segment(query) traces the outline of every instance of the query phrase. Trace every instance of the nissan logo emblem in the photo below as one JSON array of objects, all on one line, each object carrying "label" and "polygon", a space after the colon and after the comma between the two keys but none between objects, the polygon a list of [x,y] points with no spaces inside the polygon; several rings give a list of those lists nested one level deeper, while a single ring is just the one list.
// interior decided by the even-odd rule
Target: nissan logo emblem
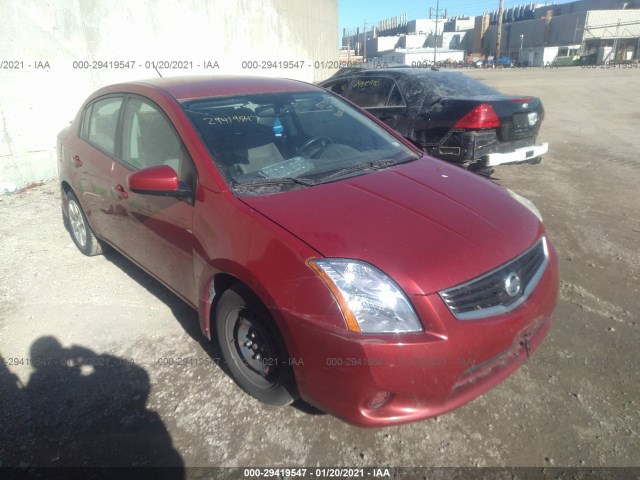
[{"label": "nissan logo emblem", "polygon": [[514,271],[508,275],[504,281],[504,288],[506,293],[511,297],[516,297],[520,293],[521,289],[521,283],[520,278]]}]

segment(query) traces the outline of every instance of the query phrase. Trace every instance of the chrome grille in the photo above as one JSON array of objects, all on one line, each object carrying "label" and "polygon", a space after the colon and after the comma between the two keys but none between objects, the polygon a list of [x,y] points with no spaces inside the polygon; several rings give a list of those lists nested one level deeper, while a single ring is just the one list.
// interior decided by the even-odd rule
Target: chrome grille
[{"label": "chrome grille", "polygon": [[548,262],[548,251],[545,237],[542,237],[536,244],[514,259],[492,271],[457,286],[439,292],[440,296],[455,317],[461,320],[469,320],[494,316],[511,310],[524,302],[529,296],[540,280]]}]

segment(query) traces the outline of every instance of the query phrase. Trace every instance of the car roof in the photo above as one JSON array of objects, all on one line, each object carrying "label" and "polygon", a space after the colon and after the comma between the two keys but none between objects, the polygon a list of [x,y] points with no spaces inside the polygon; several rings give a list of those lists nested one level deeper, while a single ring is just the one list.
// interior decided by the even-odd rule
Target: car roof
[{"label": "car roof", "polygon": [[343,68],[326,81],[337,79],[344,76],[378,76],[382,75],[397,78],[405,78],[412,77],[418,80],[429,79],[434,79],[438,78],[443,80],[452,76],[457,79],[463,73],[449,71],[433,70],[430,68],[420,68],[405,66],[391,66],[383,68],[369,67]]},{"label": "car roof", "polygon": [[474,78],[460,72],[435,70],[428,68],[419,68],[403,66],[383,68],[364,68],[360,67],[344,69],[320,84],[327,85],[331,82],[356,77],[382,77],[393,78],[397,83],[409,105],[421,106],[425,101],[427,105],[439,98],[446,97],[468,97],[484,95],[500,95],[498,91]]},{"label": "car roof", "polygon": [[126,91],[135,86],[156,89],[161,89],[179,101],[183,101],[200,98],[240,95],[262,93],[273,93],[297,91],[320,91],[320,88],[298,80],[267,77],[233,76],[182,76],[178,77],[171,77],[155,78],[119,84],[108,87],[109,91]]}]

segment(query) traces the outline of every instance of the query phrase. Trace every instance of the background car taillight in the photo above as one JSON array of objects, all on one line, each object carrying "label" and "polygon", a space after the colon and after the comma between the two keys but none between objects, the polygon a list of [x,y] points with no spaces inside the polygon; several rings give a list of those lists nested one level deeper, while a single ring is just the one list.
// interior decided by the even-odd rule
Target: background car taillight
[{"label": "background car taillight", "polygon": [[525,98],[515,98],[508,100],[512,103],[528,104],[533,102],[534,100],[535,99],[531,97],[527,97]]},{"label": "background car taillight", "polygon": [[481,104],[473,109],[454,125],[454,128],[461,129],[482,129],[495,128],[500,126],[500,121],[493,107],[489,104]]}]

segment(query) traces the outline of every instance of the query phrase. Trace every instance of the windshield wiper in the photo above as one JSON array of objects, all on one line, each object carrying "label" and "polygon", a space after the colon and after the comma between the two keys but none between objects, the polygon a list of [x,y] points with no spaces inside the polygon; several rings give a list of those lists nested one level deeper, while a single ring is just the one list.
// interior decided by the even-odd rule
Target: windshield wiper
[{"label": "windshield wiper", "polygon": [[387,159],[368,162],[354,165],[341,169],[319,179],[324,182],[325,181],[338,178],[361,171],[368,170],[378,170],[404,163],[416,160],[416,158],[408,157],[401,160],[395,160]]},{"label": "windshield wiper", "polygon": [[313,186],[319,183],[315,181],[310,179],[303,178],[289,177],[282,177],[280,178],[263,178],[247,183],[235,182],[237,188],[245,188],[255,186],[280,186],[284,184],[298,184],[306,186]]}]

